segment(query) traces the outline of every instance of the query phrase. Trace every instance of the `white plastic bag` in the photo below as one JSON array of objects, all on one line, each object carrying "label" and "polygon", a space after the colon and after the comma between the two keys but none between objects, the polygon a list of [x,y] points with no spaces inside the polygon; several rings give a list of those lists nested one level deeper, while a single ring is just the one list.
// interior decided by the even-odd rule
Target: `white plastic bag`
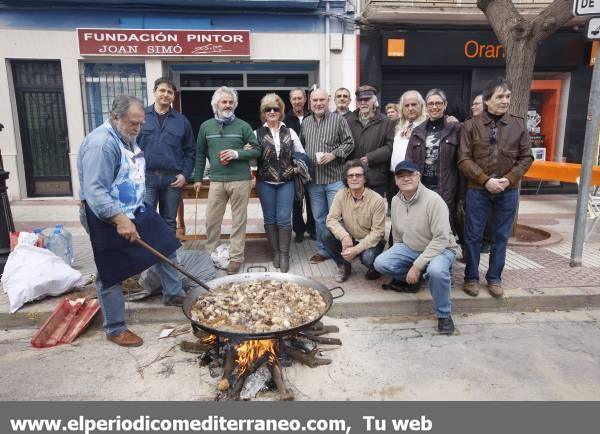
[{"label": "white plastic bag", "polygon": [[38,242],[39,238],[37,234],[23,231],[20,231],[19,233],[17,246],[18,245],[25,244],[33,246],[34,245]]},{"label": "white plastic bag", "polygon": [[224,243],[219,245],[211,255],[215,267],[222,269],[227,269],[230,259],[229,253],[230,251],[230,243]]},{"label": "white plastic bag", "polygon": [[67,265],[64,261],[49,250],[25,244],[19,244],[7,259],[1,281],[3,287],[9,298],[10,306],[10,313],[17,311],[24,303],[42,298],[48,295],[57,296],[77,286],[81,286],[85,283],[80,272]]}]

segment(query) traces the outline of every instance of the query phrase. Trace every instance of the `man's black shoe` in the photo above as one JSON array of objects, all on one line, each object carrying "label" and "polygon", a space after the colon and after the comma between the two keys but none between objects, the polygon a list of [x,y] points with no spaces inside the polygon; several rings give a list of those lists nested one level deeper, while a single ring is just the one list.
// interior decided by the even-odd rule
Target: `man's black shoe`
[{"label": "man's black shoe", "polygon": [[404,285],[405,283],[401,281],[396,279],[392,279],[389,283],[386,283],[382,284],[382,289],[387,290],[392,290],[400,292],[403,292]]},{"label": "man's black shoe", "polygon": [[381,275],[374,267],[370,267],[365,274],[365,278],[368,280],[373,280],[377,279],[381,277]]},{"label": "man's black shoe", "polygon": [[405,292],[412,293],[416,293],[420,290],[422,282],[421,278],[419,281],[413,284],[411,284],[405,283]]},{"label": "man's black shoe", "polygon": [[296,243],[300,243],[303,242],[304,238],[304,233],[300,232],[299,232],[297,233],[296,234],[294,240]]},{"label": "man's black shoe", "polygon": [[311,240],[315,240],[317,239],[316,232],[317,231],[309,231],[309,236]]},{"label": "man's black shoe", "polygon": [[437,329],[440,334],[445,335],[451,335],[455,332],[455,327],[453,321],[451,317],[447,317],[449,318],[438,318],[438,324]]},{"label": "man's black shoe", "polygon": [[398,292],[409,293],[414,293],[418,292],[421,286],[421,280],[414,284],[408,284],[402,280],[393,279],[387,284],[383,284],[381,289],[388,290],[393,290]]}]

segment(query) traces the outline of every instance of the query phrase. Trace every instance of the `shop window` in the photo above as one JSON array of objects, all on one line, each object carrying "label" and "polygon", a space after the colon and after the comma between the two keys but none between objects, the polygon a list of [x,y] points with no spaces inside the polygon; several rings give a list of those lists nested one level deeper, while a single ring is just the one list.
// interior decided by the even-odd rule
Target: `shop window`
[{"label": "shop window", "polygon": [[263,88],[276,87],[291,88],[298,87],[307,88],[309,85],[309,79],[308,74],[279,74],[275,75],[271,74],[247,74],[247,87],[256,87]]},{"label": "shop window", "polygon": [[237,87],[243,87],[243,74],[182,74],[180,78],[180,83],[181,87],[216,88],[224,86],[239,88]]},{"label": "shop window", "polygon": [[533,80],[531,88],[531,93],[527,121],[527,127],[529,131],[531,141],[533,157],[537,160],[553,160],[557,134],[559,109],[560,104],[561,80]]},{"label": "shop window", "polygon": [[147,105],[147,90],[144,64],[115,64],[85,63],[84,68],[84,74],[82,78],[84,101],[84,114],[86,133],[91,131],[108,119],[112,102],[117,95],[131,95],[140,98]]}]

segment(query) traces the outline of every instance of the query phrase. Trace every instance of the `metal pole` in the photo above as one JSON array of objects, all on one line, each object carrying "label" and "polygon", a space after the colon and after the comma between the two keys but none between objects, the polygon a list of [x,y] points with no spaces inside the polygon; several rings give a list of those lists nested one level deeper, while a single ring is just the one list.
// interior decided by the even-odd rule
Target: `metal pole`
[{"label": "metal pole", "polygon": [[[585,235],[587,212],[587,207],[590,188],[594,151],[598,144],[598,136],[600,116],[600,68],[596,62],[593,68],[593,74],[590,93],[584,143],[579,187],[575,221],[571,253],[570,266],[573,267],[582,265],[582,257]],[[597,54],[596,59],[600,58]]]}]

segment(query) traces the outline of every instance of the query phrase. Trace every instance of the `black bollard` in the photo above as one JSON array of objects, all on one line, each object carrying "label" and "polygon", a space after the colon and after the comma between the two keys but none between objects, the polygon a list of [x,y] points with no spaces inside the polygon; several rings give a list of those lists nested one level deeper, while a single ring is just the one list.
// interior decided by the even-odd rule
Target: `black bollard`
[{"label": "black bollard", "polygon": [[[10,205],[8,198],[6,182],[10,174],[4,170],[1,152],[0,150],[0,275],[4,270],[5,264],[10,253],[10,233],[15,231]],[[0,123],[0,130],[1,132],[4,126]]]}]

